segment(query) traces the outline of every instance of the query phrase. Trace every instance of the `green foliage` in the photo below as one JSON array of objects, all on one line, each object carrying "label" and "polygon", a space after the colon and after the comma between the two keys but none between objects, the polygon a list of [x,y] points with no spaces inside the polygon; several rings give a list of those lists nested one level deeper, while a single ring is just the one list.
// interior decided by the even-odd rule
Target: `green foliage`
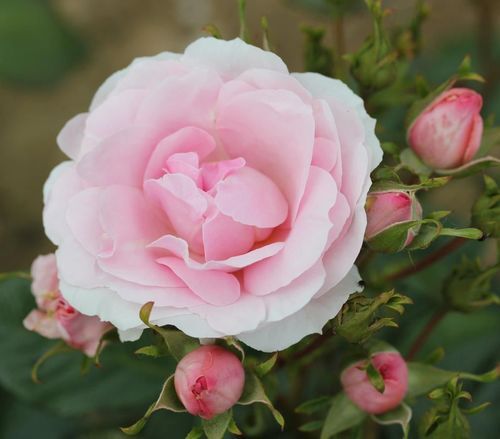
[{"label": "green foliage", "polygon": [[380,294],[372,298],[367,297],[360,293],[353,294],[343,307],[335,319],[335,327],[337,333],[352,343],[361,343],[367,340],[377,332],[385,327],[397,327],[398,325],[392,316],[388,315],[388,311],[394,313],[401,315],[404,311],[404,306],[412,303],[411,299],[392,290]]},{"label": "green foliage", "polygon": [[307,71],[320,73],[327,76],[331,76],[333,71],[334,59],[333,53],[331,49],[324,46],[323,42],[325,31],[323,28],[317,28],[309,26],[302,26],[301,29],[305,37],[304,56],[304,64]]},{"label": "green foliage", "polygon": [[443,294],[445,298],[445,303],[452,309],[464,312],[471,312],[486,306],[493,304],[500,305],[500,297],[494,294],[492,288],[492,280],[494,276],[500,272],[500,264],[487,268],[482,268],[478,260],[470,260],[464,256],[460,264],[455,267],[443,284]]},{"label": "green foliage", "polygon": [[334,397],[323,426],[321,433],[321,439],[328,439],[339,433],[350,429],[360,424],[365,419],[367,415],[355,406],[342,391]]},{"label": "green foliage", "polygon": [[484,178],[484,184],[485,188],[483,193],[475,203],[472,209],[472,214],[471,221],[474,226],[482,230],[486,236],[500,239],[500,191],[496,182],[493,178],[485,175]]},{"label": "green foliage", "polygon": [[49,2],[36,0],[0,0],[0,78],[5,80],[29,84],[45,84],[60,79],[62,75],[80,59],[83,54],[83,46],[80,40],[75,36],[55,13]]}]

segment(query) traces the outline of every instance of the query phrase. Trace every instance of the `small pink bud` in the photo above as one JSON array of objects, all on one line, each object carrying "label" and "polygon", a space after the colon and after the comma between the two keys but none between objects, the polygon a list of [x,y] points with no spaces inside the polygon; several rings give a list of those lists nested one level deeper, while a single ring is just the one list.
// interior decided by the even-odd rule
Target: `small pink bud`
[{"label": "small pink bud", "polygon": [[470,162],[480,146],[483,129],[483,121],[480,115],[483,101],[481,95],[472,90],[464,88],[453,88],[441,94],[414,120],[408,132],[408,140],[411,147],[420,158],[430,167],[440,169],[455,168]]},{"label": "small pink bud", "polygon": [[37,309],[30,312],[23,322],[24,326],[29,330],[36,332],[49,339],[62,339],[69,345],[84,352],[88,356],[94,356],[103,334],[111,328],[110,324],[102,321],[97,317],[83,315],[73,308],[62,296],[59,290],[59,283],[57,272],[56,259],[54,253],[36,257],[32,265],[31,272],[33,280],[32,285],[32,291],[36,299]]},{"label": "small pink bud", "polygon": [[378,414],[386,412],[398,406],[404,398],[408,387],[408,371],[406,363],[400,354],[396,352],[381,352],[374,354],[371,358],[372,364],[382,377],[385,387],[383,392],[379,392],[370,381],[366,372],[367,360],[360,361],[350,366],[342,372],[341,377],[342,386],[349,399],[362,410],[371,414]]},{"label": "small pink bud", "polygon": [[[369,194],[366,202],[367,224],[365,235],[366,240],[369,240],[376,235],[391,226],[398,223],[414,220],[418,220],[422,218],[422,208],[415,196],[405,192],[395,191],[393,192],[376,192]],[[413,239],[415,235],[414,231],[410,229],[405,245],[409,245]]]},{"label": "small pink bud", "polygon": [[232,353],[216,345],[205,345],[195,350],[186,355],[178,364],[175,372],[174,383],[177,395],[189,413],[199,416],[205,419],[209,419],[228,410],[238,401],[242,394],[245,380],[245,373],[240,360]]}]

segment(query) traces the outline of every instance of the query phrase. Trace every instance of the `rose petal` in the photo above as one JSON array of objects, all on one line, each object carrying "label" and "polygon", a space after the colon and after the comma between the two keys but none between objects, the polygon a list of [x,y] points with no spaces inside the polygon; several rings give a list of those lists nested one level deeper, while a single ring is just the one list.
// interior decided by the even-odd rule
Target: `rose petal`
[{"label": "rose petal", "polygon": [[164,265],[171,269],[177,276],[179,276],[192,291],[208,303],[218,306],[223,306],[235,302],[240,296],[240,284],[234,275],[220,271],[210,270],[194,270],[186,266],[181,259],[174,257],[165,257],[157,259],[159,263]]}]

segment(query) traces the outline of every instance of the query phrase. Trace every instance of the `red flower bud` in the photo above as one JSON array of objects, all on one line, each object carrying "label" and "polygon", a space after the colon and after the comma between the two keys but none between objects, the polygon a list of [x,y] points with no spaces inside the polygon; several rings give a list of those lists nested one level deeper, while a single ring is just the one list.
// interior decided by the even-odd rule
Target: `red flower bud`
[{"label": "red flower bud", "polygon": [[480,146],[483,129],[483,121],[480,115],[482,104],[482,97],[474,91],[466,88],[453,88],[441,94],[415,119],[408,132],[408,140],[411,147],[420,158],[430,167],[440,169],[455,168],[470,162]]},{"label": "red flower bud", "polygon": [[367,360],[360,361],[350,366],[342,372],[341,381],[345,392],[351,401],[362,410],[371,414],[380,414],[391,410],[399,405],[404,398],[407,391],[408,383],[408,371],[406,363],[400,354],[396,352],[381,352],[375,354],[370,358],[373,366],[381,376],[384,382],[384,388],[383,392],[378,391],[371,382],[366,371]]},{"label": "red flower bud", "polygon": [[209,419],[228,410],[238,401],[242,394],[245,380],[245,373],[240,360],[232,353],[216,345],[205,345],[191,352],[178,363],[175,373],[174,380],[175,389],[179,398],[189,413],[199,416],[205,419]]},{"label": "red flower bud", "polygon": [[[367,226],[365,234],[365,238],[369,240],[376,235],[391,226],[398,223],[422,219],[422,209],[417,199],[412,195],[406,192],[394,191],[392,192],[378,192],[369,194],[366,205],[367,217]],[[410,244],[415,235],[413,229],[409,231],[405,246]]]}]

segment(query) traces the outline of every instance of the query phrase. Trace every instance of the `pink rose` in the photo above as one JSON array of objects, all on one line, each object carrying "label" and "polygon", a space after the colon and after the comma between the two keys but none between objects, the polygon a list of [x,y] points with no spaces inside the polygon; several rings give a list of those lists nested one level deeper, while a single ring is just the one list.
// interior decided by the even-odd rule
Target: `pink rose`
[{"label": "pink rose", "polygon": [[55,168],[46,184],[44,219],[46,233],[58,247],[57,258],[62,294],[75,309],[87,315],[96,315],[118,327],[122,340],[137,340],[145,326],[139,319],[139,309],[148,301],[156,302],[150,320],[159,325],[174,325],[192,337],[213,338],[233,335],[254,348],[266,351],[282,349],[317,331],[339,311],[351,292],[359,291],[359,276],[354,263],[361,247],[366,224],[364,205],[370,182],[369,175],[383,155],[374,132],[375,121],[366,114],[362,100],[341,82],[314,73],[290,74],[280,57],[238,40],[226,41],[202,37],[189,46],[183,54],[163,53],[154,57],[136,59],[129,67],[112,75],[97,92],[89,111],[69,121],[58,137],[59,146],[72,159]]},{"label": "pink rose", "polygon": [[[368,221],[365,237],[368,241],[388,228],[396,224],[416,220],[422,219],[422,208],[415,196],[406,192],[397,191],[391,192],[373,192],[368,195],[366,206]],[[415,236],[415,229],[410,229],[404,246],[409,245]]]},{"label": "pink rose", "polygon": [[242,394],[245,380],[245,372],[239,359],[232,353],[218,346],[210,345],[201,347],[185,356],[178,364],[175,372],[174,383],[177,395],[189,413],[207,419],[211,418],[228,410],[238,401]]},{"label": "pink rose", "polygon": [[352,365],[343,371],[341,375],[341,382],[344,390],[350,400],[362,410],[371,414],[379,414],[391,410],[399,405],[405,397],[408,386],[408,371],[406,363],[400,354],[396,352],[382,352],[372,355],[371,360],[372,364],[382,377],[385,387],[383,392],[379,392],[370,381],[366,372],[367,360],[358,362]]},{"label": "pink rose", "polygon": [[30,312],[23,322],[24,326],[29,330],[34,331],[49,339],[63,339],[69,345],[84,352],[88,356],[94,356],[103,334],[112,327],[108,323],[100,321],[98,317],[89,317],[81,314],[68,304],[59,292],[56,261],[54,253],[36,257],[32,265],[31,272],[33,278],[32,289],[38,308]]},{"label": "pink rose", "polygon": [[472,90],[464,88],[453,88],[441,94],[415,119],[408,132],[408,140],[411,147],[427,165],[433,168],[446,169],[458,167],[471,161],[480,146],[483,129],[483,121],[480,115],[483,101],[481,95]]}]

